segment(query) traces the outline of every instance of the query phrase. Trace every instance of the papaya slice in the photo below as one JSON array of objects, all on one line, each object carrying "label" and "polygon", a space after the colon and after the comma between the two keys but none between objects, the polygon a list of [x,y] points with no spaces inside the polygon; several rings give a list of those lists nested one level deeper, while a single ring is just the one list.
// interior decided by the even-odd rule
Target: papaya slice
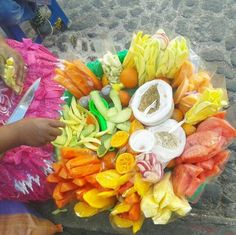
[{"label": "papaya slice", "polygon": [[181,83],[180,85],[175,92],[174,97],[174,103],[177,104],[179,103],[182,98],[182,96],[183,98],[188,91],[189,85],[189,81],[186,77]]}]

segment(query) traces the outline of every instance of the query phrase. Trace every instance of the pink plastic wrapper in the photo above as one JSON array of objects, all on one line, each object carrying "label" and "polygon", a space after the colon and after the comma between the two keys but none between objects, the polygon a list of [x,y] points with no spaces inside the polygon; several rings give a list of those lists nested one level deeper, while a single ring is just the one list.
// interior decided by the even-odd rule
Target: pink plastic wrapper
[{"label": "pink plastic wrapper", "polygon": [[[29,87],[37,78],[41,77],[40,85],[37,91],[36,91],[34,99],[27,112],[25,117],[35,117],[58,118],[60,106],[63,102],[61,99],[64,90],[53,81],[55,64],[58,59],[44,47],[41,45],[33,43],[30,39],[24,39],[23,42],[17,42],[13,40],[8,40],[8,44],[19,52],[24,59],[25,63],[28,67],[23,91],[22,95],[18,96],[0,81],[0,125],[4,125],[23,95]],[[13,149],[5,153],[4,155],[0,160],[0,199],[8,199],[22,201],[24,202],[37,200],[42,201],[50,198],[51,191],[51,187],[46,181],[46,175],[52,171],[51,166],[53,159],[53,147],[48,145],[40,148],[23,146]]]}]

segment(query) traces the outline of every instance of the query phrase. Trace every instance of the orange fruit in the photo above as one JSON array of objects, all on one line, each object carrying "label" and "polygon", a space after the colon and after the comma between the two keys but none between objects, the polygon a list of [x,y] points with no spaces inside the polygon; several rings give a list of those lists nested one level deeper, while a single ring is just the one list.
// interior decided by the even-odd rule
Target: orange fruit
[{"label": "orange fruit", "polygon": [[134,119],[131,123],[130,128],[130,132],[129,130],[130,134],[131,134],[138,130],[144,129],[144,127],[141,122],[140,122],[136,119]]},{"label": "orange fruit", "polygon": [[181,83],[179,87],[177,89],[174,95],[174,103],[177,104],[178,104],[183,96],[188,92],[189,85],[189,81],[186,77]]},{"label": "orange fruit", "polygon": [[120,174],[124,174],[130,172],[133,168],[135,163],[135,159],[133,155],[129,153],[124,153],[122,154],[121,154],[117,157],[116,162],[116,171]]},{"label": "orange fruit", "polygon": [[118,131],[112,136],[111,141],[111,147],[118,148],[125,146],[128,142],[129,137],[129,133],[125,131]]},{"label": "orange fruit", "polygon": [[184,130],[186,135],[188,136],[196,132],[196,127],[192,125],[185,123],[182,125],[182,127]]},{"label": "orange fruit", "polygon": [[133,68],[126,68],[121,72],[120,77],[120,82],[125,86],[123,87],[130,88],[135,88],[138,84],[138,75],[137,71]]},{"label": "orange fruit", "polygon": [[181,110],[177,109],[174,109],[173,113],[171,118],[177,121],[177,122],[181,122],[179,121],[183,120],[184,116]]},{"label": "orange fruit", "polygon": [[121,103],[123,107],[127,107],[129,104],[130,98],[131,98],[128,92],[121,90],[119,92],[119,96]]}]

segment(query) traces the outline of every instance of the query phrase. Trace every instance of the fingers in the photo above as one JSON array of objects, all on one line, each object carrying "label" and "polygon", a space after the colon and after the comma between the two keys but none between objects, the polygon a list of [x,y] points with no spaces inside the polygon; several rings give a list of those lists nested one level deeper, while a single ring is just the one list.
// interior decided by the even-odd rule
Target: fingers
[{"label": "fingers", "polygon": [[66,125],[62,122],[58,120],[55,120],[49,119],[49,125],[52,127],[57,128],[61,128],[59,127],[64,128],[65,126]]},{"label": "fingers", "polygon": [[62,134],[62,130],[61,130],[57,128],[50,128],[49,132],[50,136],[55,137],[60,136]]}]

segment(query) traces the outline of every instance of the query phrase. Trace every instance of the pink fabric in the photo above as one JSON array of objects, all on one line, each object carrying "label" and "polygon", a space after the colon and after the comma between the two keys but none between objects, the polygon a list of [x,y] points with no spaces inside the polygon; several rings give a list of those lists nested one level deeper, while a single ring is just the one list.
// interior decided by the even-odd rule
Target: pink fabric
[{"label": "pink fabric", "polygon": [[[47,174],[51,171],[51,164],[53,160],[53,147],[50,145],[39,148],[23,146],[11,150],[6,153],[0,161],[0,199],[12,199],[21,201],[40,200],[46,200],[50,198],[51,190],[45,179]],[[55,63],[57,58],[44,47],[41,45],[33,43],[30,39],[24,39],[23,43],[12,40],[8,40],[8,44],[22,55],[28,67],[23,94],[28,88],[38,77],[42,78],[39,88],[36,93],[33,101],[26,114],[27,117],[37,117],[58,118],[60,106],[63,102],[60,98],[65,91],[53,81]],[[7,120],[20,100],[22,96],[17,96],[0,81],[0,125],[3,125]]]}]

